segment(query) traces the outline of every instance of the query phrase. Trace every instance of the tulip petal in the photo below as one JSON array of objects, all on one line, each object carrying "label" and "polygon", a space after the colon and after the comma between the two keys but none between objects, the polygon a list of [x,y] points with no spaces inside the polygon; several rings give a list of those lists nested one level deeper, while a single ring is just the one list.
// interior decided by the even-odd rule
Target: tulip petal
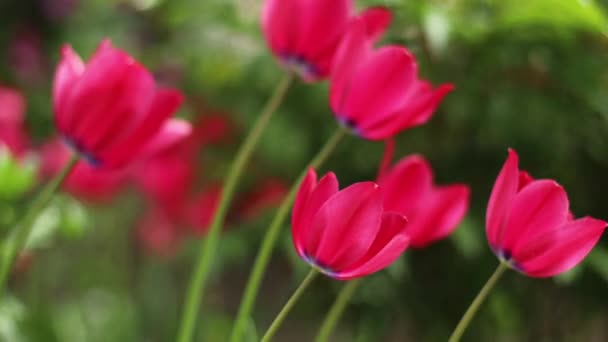
[{"label": "tulip petal", "polygon": [[361,182],[347,187],[330,198],[319,210],[315,216],[312,225],[313,234],[309,236],[316,240],[309,240],[309,246],[314,247],[307,251],[321,266],[326,265],[333,270],[338,270],[354,261],[359,260],[368,250],[380,228],[382,213],[382,196],[378,185],[372,182]]},{"label": "tulip petal", "polygon": [[317,176],[316,172],[313,168],[309,168],[306,175],[302,181],[295,199],[292,211],[292,240],[296,250],[301,257],[304,255],[304,247],[302,244],[302,240],[299,233],[303,222],[302,218],[304,210],[308,203],[311,194],[317,184]]},{"label": "tulip petal", "polygon": [[521,246],[514,258],[521,254],[525,260],[516,260],[521,266],[522,272],[529,276],[536,277],[550,277],[569,270],[578,264],[584,259],[599,240],[607,225],[606,222],[589,217],[573,220],[554,230],[547,232],[533,240],[528,241],[524,246]]},{"label": "tulip petal", "polygon": [[390,24],[392,19],[392,14],[390,10],[385,7],[379,6],[377,7],[372,7],[367,9],[358,16],[365,22],[366,32],[367,36],[373,41],[377,41],[386,30]]},{"label": "tulip petal", "polygon": [[420,206],[421,210],[414,216],[410,217],[410,222],[408,226],[408,234],[411,239],[411,246],[418,248],[424,247],[433,242],[449,235],[458,225],[464,217],[468,209],[470,196],[469,186],[457,184],[455,185],[441,187],[432,190],[421,202]]},{"label": "tulip petal", "polygon": [[494,249],[498,247],[501,242],[507,213],[509,212],[513,200],[516,195],[518,188],[518,179],[519,175],[518,166],[518,154],[513,150],[509,148],[508,157],[501,170],[495,182],[489,201],[486,213],[486,233],[490,246]]},{"label": "tulip petal", "polygon": [[[308,241],[318,241],[319,235],[322,231],[317,232],[311,228],[315,216],[321,207],[333,196],[338,193],[339,187],[338,180],[333,172],[329,172],[316,184],[309,194],[306,194],[306,189],[302,194],[298,193],[298,206],[297,213],[294,206],[294,216],[292,220],[292,231],[294,244],[300,256],[304,257],[306,252],[311,252],[307,249],[314,249],[309,245]],[[310,168],[307,178],[312,178]],[[310,183],[302,184],[307,187]]]},{"label": "tulip petal", "polygon": [[335,279],[347,280],[367,275],[378,271],[388,266],[392,263],[405,251],[409,244],[410,239],[406,232],[407,219],[402,215],[395,213],[385,212],[382,217],[382,223],[375,240],[365,255],[357,262],[347,267],[347,268],[332,275]]},{"label": "tulip petal", "polygon": [[262,10],[262,31],[273,52],[279,56],[294,48],[291,46],[297,37],[298,29],[300,22],[300,16],[297,14],[301,12],[303,4],[301,0],[268,0],[264,2]]},{"label": "tulip petal", "polygon": [[567,221],[569,203],[565,190],[553,180],[536,180],[531,183],[521,190],[515,197],[506,222],[500,247],[505,251],[512,253],[519,241],[525,240],[527,235],[548,231],[560,226]]},{"label": "tulip petal", "polygon": [[135,130],[123,144],[111,146],[98,157],[102,160],[102,167],[104,163],[112,167],[119,167],[131,160],[136,153],[141,151],[145,144],[158,133],[168,118],[176,112],[184,98],[178,90],[163,89],[157,91],[156,95],[150,107],[150,111],[139,127]]},{"label": "tulip petal", "polygon": [[61,49],[62,58],[57,67],[53,82],[53,100],[56,123],[60,131],[65,130],[65,107],[71,92],[85,70],[85,65],[79,56],[73,50],[70,45],[64,45]]},{"label": "tulip petal", "polygon": [[384,192],[384,209],[387,211],[394,211],[409,216],[418,205],[420,200],[431,190],[433,174],[430,166],[426,160],[420,155],[413,155],[404,158],[400,161],[382,177],[377,181],[381,188],[389,190]]}]

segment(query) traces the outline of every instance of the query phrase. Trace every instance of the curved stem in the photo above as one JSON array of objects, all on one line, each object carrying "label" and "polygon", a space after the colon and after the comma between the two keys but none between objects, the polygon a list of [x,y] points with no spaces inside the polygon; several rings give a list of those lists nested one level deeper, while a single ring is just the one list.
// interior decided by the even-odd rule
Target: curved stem
[{"label": "curved stem", "polygon": [[288,214],[301,182],[305,176],[309,167],[317,168],[322,165],[333,151],[346,132],[345,128],[339,127],[309,164],[301,173],[298,178],[293,184],[288,194],[283,201],[277,211],[265,235],[255,260],[252,271],[248,280],[231,335],[230,342],[236,342],[241,341],[258,292],[261,281],[264,274],[274,246],[284,222]]},{"label": "curved stem", "polygon": [[317,342],[327,342],[348,303],[359,286],[361,279],[358,279],[347,282],[347,284],[342,287],[339,294],[325,318],[317,336],[315,340]]},{"label": "curved stem", "polygon": [[24,247],[30,234],[34,224],[41,211],[45,209],[52,198],[71,171],[75,166],[78,160],[78,154],[73,154],[70,159],[57,176],[48,183],[39,194],[20,221],[16,225],[14,230],[4,243],[2,258],[0,261],[0,299],[2,297],[13,263],[17,255]]},{"label": "curved stem", "polygon": [[197,263],[192,277],[190,281],[177,339],[180,342],[189,342],[192,338],[194,331],[194,325],[198,313],[199,305],[202,301],[203,293],[211,267],[212,261],[216,253],[220,232],[239,180],[243,170],[250,158],[262,134],[270,119],[282,101],[293,79],[292,74],[286,74],[276,88],[272,96],[264,108],[250,132],[241,146],[231,165],[230,170],[225,181],[218,207],[214,214],[207,236],[202,243]]},{"label": "curved stem", "polygon": [[270,341],[281,325],[283,321],[297,302],[306,289],[309,285],[319,273],[312,267],[307,275],[292,295],[276,317],[262,338],[260,342],[266,342]]},{"label": "curved stem", "polygon": [[454,330],[448,341],[449,342],[456,342],[460,340],[466,329],[484,301],[504,272],[508,269],[508,265],[500,261],[499,265],[475,298],[467,310]]}]

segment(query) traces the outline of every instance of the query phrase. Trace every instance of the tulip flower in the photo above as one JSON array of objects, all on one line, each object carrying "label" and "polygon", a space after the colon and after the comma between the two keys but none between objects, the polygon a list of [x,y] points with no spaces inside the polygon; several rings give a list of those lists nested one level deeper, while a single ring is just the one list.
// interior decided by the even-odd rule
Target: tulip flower
[{"label": "tulip flower", "polygon": [[346,280],[364,276],[378,271],[388,266],[400,256],[408,246],[410,240],[405,230],[407,221],[403,215],[384,211],[382,194],[379,186],[372,182],[359,182],[339,191],[336,176],[330,172],[317,182],[317,174],[310,168],[297,194],[292,214],[292,236],[294,245],[299,256],[319,271],[331,277],[342,280]]},{"label": "tulip flower", "polygon": [[182,101],[182,95],[177,90],[157,88],[151,74],[130,56],[118,49],[114,48],[108,40],[104,40],[86,65],[68,45],[62,48],[62,58],[56,70],[53,87],[53,103],[57,128],[68,145],[72,148],[91,165],[97,168],[115,169],[123,167],[142,156],[149,145],[156,147],[172,142],[178,136],[183,136],[185,130],[189,129],[185,123],[179,125],[168,119],[176,112]]},{"label": "tulip flower", "polygon": [[400,160],[396,165],[384,172],[379,178],[378,183],[383,190],[384,196],[384,210],[401,213],[408,218],[408,225],[407,232],[410,238],[410,245],[417,248],[424,247],[433,242],[447,236],[454,230],[464,217],[468,209],[470,193],[468,186],[461,184],[457,184],[445,186],[434,186],[433,181],[433,172],[428,162],[421,155],[411,155]]},{"label": "tulip flower", "polygon": [[419,79],[416,61],[413,55],[404,47],[392,45],[374,49],[373,44],[378,35],[370,35],[371,26],[370,21],[359,18],[352,22],[334,57],[332,71],[330,77],[330,105],[339,122],[361,137],[371,140],[381,140],[389,138],[406,129],[426,123],[431,117],[444,96],[454,88],[451,84],[444,84],[434,89],[429,82]]},{"label": "tulip flower", "polygon": [[[125,186],[128,179],[128,173],[124,170],[97,170],[92,166],[83,161],[79,161],[76,165],[63,184],[63,189],[80,199],[95,203],[108,201],[120,192]],[[58,139],[53,139],[42,146],[40,150],[41,160],[41,176],[45,179],[50,179],[60,172],[70,158],[70,149]]]},{"label": "tulip flower", "polygon": [[218,207],[221,195],[222,188],[222,184],[212,184],[207,186],[198,193],[186,207],[186,220],[191,227],[193,233],[200,236],[206,233]]},{"label": "tulip flower", "polygon": [[[333,56],[352,18],[353,6],[351,0],[266,0],[263,6],[262,17],[262,30],[267,43],[278,60],[288,69],[295,72],[306,82],[314,82],[325,78],[329,75]],[[374,8],[363,13],[362,17],[371,22],[369,35],[374,35],[379,30],[383,30],[390,20],[390,11],[380,8]]]},{"label": "tulip flower", "polygon": [[288,187],[282,180],[270,178],[263,181],[252,191],[244,195],[238,206],[238,213],[241,218],[247,220],[252,220],[269,210],[277,207],[281,204],[288,192]]},{"label": "tulip flower", "polygon": [[555,181],[547,179],[534,180],[531,176],[518,168],[518,156],[514,150],[509,150],[509,155],[495,183],[488,205],[486,217],[486,232],[490,246],[499,259],[514,269],[528,276],[535,277],[550,277],[567,271],[580,263],[596,244],[607,226],[606,222],[590,217],[574,219],[569,210],[569,202],[565,190]]},{"label": "tulip flower", "polygon": [[146,213],[137,226],[136,233],[139,241],[146,249],[155,254],[166,257],[174,255],[178,248],[182,237],[182,233],[174,222],[163,212],[162,208],[153,207],[150,211]]},{"label": "tulip flower", "polygon": [[20,156],[26,151],[29,140],[25,132],[24,123],[25,101],[23,97],[18,91],[8,88],[0,87],[0,144],[6,145],[13,155]]}]

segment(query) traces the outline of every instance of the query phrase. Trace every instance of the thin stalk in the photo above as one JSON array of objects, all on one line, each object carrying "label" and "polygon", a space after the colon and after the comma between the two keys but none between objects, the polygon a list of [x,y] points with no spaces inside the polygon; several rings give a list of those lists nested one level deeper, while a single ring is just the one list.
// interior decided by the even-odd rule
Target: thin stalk
[{"label": "thin stalk", "polygon": [[340,140],[344,137],[346,130],[340,126],[302,172],[292,186],[288,194],[283,201],[277,211],[263,239],[262,243],[255,260],[252,271],[248,280],[231,335],[230,342],[238,342],[242,341],[247,323],[252,311],[259,288],[274,247],[282,226],[289,212],[301,182],[305,176],[309,167],[317,168],[322,165],[335,149]]},{"label": "thin stalk", "polygon": [[41,212],[47,207],[53,196],[58,190],[71,171],[75,166],[78,160],[78,154],[73,154],[68,162],[56,177],[51,180],[42,190],[22,218],[16,225],[8,239],[4,242],[2,258],[0,266],[0,298],[2,298],[11,269],[15,259],[19,252],[23,249],[32,230],[35,221]]},{"label": "thin stalk", "polygon": [[196,320],[206,284],[211,268],[212,262],[217,250],[220,233],[230,204],[233,198],[238,182],[243,171],[257,145],[260,138],[270,119],[281,103],[293,79],[292,74],[286,74],[277,86],[273,94],[267,103],[250,132],[243,143],[231,165],[229,172],[225,181],[218,207],[213,217],[207,236],[202,243],[198,259],[188,290],[181,318],[180,328],[178,332],[177,341],[182,342],[188,342],[192,340]]},{"label": "thin stalk", "polygon": [[276,317],[262,338],[260,342],[266,342],[270,341],[277,331],[286,317],[309,285],[319,273],[312,267],[307,275],[292,295]]},{"label": "thin stalk", "polygon": [[504,272],[508,269],[508,265],[500,261],[499,265],[475,298],[467,310],[454,330],[448,341],[449,342],[456,342],[460,340],[466,329],[472,320],[482,304]]},{"label": "thin stalk", "polygon": [[356,280],[350,281],[342,287],[339,294],[323,322],[315,341],[318,342],[327,342],[346,307],[359,285],[362,279],[358,279]]}]

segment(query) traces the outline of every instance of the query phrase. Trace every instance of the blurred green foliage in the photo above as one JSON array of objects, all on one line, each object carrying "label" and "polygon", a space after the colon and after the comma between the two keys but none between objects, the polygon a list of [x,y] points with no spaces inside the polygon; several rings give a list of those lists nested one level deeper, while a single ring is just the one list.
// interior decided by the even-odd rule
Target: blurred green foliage
[{"label": "blurred green foliage", "polygon": [[[510,145],[520,153],[521,165],[538,178],[554,178],[567,188],[574,213],[607,218],[608,212],[604,192],[608,187],[608,52],[607,21],[608,1],[579,0],[437,0],[358,1],[359,8],[377,3],[394,8],[395,18],[385,42],[404,44],[417,56],[423,76],[437,82],[453,82],[456,86],[428,125],[402,133],[398,140],[398,156],[422,152],[432,163],[439,183],[466,182],[473,190],[471,213],[451,238],[423,250],[408,251],[394,266],[363,281],[335,336],[335,341],[443,341],[497,263],[484,238],[484,214],[491,187]],[[241,133],[249,127],[282,73],[266,48],[259,31],[259,0],[206,0],[57,1],[52,4],[74,4],[61,16],[51,16],[43,1],[8,1],[0,2],[0,82],[21,89],[28,97],[27,125],[37,141],[43,141],[53,133],[50,102],[50,83],[60,44],[69,43],[87,57],[104,36],[148,65],[162,82],[179,86],[189,97],[181,115],[194,118],[210,107],[227,111]],[[190,240],[175,257],[165,258],[150,255],[138,245],[132,228],[144,209],[135,195],[128,193],[115,202],[86,208],[69,198],[60,196],[39,222],[50,238],[34,252],[30,267],[12,277],[12,296],[0,303],[0,337],[8,341],[172,341],[183,296],[198,243]],[[511,272],[500,283],[469,330],[467,341],[575,341],[608,339],[608,295],[608,247],[604,240],[579,268],[554,280],[530,280]],[[291,181],[336,126],[327,104],[327,85],[297,85],[293,88],[271,124],[248,171],[248,177],[277,176]],[[199,326],[200,340],[221,342],[230,326],[258,244],[271,214],[252,222],[236,222],[224,234],[211,288]],[[306,266],[294,255],[287,227],[259,296],[251,331],[263,331],[303,274]],[[342,284],[325,278],[316,282],[281,331],[278,340],[309,341]],[[374,178],[384,146],[351,137],[339,147],[325,169],[335,170],[342,184]],[[31,166],[19,165],[0,152],[0,222],[6,227],[17,218],[35,185]],[[231,147],[201,153],[205,166],[201,179],[220,180],[241,136]],[[29,64],[15,52],[15,45],[31,35],[42,54],[41,61]]]}]

